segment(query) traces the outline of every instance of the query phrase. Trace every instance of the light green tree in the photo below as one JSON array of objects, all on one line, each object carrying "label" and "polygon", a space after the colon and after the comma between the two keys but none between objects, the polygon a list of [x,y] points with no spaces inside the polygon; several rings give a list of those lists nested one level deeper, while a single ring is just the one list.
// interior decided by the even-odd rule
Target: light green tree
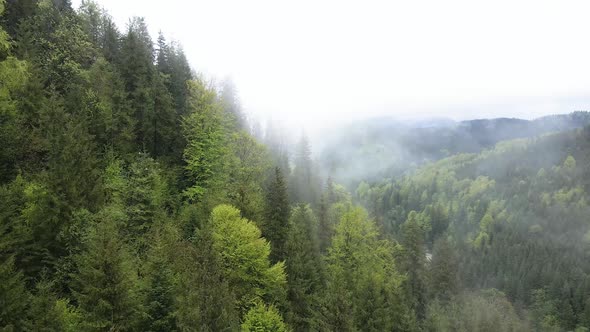
[{"label": "light green tree", "polygon": [[267,303],[283,303],[285,296],[286,276],[284,270],[284,262],[279,262],[272,266],[269,261],[270,245],[268,241],[261,237],[261,233],[258,227],[251,221],[241,218],[239,210],[229,205],[220,205],[213,209],[210,220],[213,240],[213,251],[219,255],[223,273],[227,278],[231,291],[236,295],[236,307],[241,313],[245,312],[258,301],[263,300]]},{"label": "light green tree", "polygon": [[241,326],[241,332],[285,332],[289,331],[277,309],[272,306],[266,306],[263,304],[258,303],[248,311],[244,318],[244,321]]},{"label": "light green tree", "polygon": [[226,135],[223,123],[221,106],[217,103],[217,97],[214,90],[207,87],[200,81],[188,81],[189,93],[187,102],[189,114],[184,120],[183,129],[187,144],[184,150],[184,159],[186,163],[186,170],[191,179],[192,186],[185,190],[185,194],[190,200],[200,201],[208,190],[223,183],[223,171],[227,162],[228,151],[226,145]]},{"label": "light green tree", "polygon": [[401,288],[403,278],[396,268],[394,254],[396,248],[391,242],[379,239],[377,230],[373,222],[369,220],[366,211],[360,208],[354,208],[342,216],[340,222],[337,226],[327,258],[327,285],[324,297],[326,323],[331,330],[346,331],[362,330],[367,331],[408,330],[411,319]]}]

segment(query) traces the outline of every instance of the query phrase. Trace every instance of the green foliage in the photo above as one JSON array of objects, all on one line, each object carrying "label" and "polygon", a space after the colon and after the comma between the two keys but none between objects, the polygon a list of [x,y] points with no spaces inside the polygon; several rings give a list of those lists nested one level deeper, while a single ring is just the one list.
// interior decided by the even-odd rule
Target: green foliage
[{"label": "green foliage", "polygon": [[79,305],[83,321],[83,329],[89,331],[120,330],[136,328],[143,314],[134,263],[129,251],[124,244],[119,234],[119,230],[122,220],[122,212],[115,209],[102,210],[97,217],[97,222],[90,230],[84,242],[85,249],[76,258],[76,263],[78,270],[73,276],[72,289],[74,296]]},{"label": "green foliage", "polygon": [[288,289],[287,296],[289,303],[289,309],[288,321],[295,330],[317,330],[319,326],[317,314],[319,307],[319,296],[324,286],[323,264],[320,252],[316,218],[308,205],[299,205],[292,210],[289,222],[289,232],[285,247],[286,267]]},{"label": "green foliage", "polygon": [[277,309],[272,306],[268,307],[262,304],[257,304],[248,311],[241,326],[241,331],[246,332],[285,332],[289,331]]},{"label": "green foliage", "polygon": [[432,297],[443,301],[448,300],[459,290],[458,269],[458,260],[454,249],[447,239],[443,238],[439,238],[434,244],[431,262],[428,267],[429,271],[429,289]]},{"label": "green foliage", "polygon": [[18,330],[25,327],[28,324],[26,312],[29,305],[30,295],[25,287],[23,274],[15,269],[14,264],[14,259],[10,258],[0,263],[0,328],[7,331]]},{"label": "green foliage", "polygon": [[426,259],[424,243],[425,231],[425,223],[422,217],[414,211],[410,211],[407,221],[402,225],[403,265],[403,269],[407,274],[407,279],[406,288],[408,292],[408,296],[412,299],[412,308],[419,319],[423,319],[425,314],[427,290],[426,285]]},{"label": "green foliage", "polygon": [[87,73],[88,81],[90,88],[86,94],[86,103],[87,110],[91,115],[92,126],[90,128],[91,132],[94,136],[99,148],[119,150],[122,153],[129,153],[133,150],[134,132],[135,122],[122,78],[114,66],[104,58],[98,58],[89,69]]},{"label": "green foliage", "polygon": [[23,91],[26,85],[29,75],[29,70],[27,62],[18,59],[10,55],[10,44],[6,32],[0,27],[0,63],[0,141],[4,142],[4,146],[0,151],[0,182],[4,183],[8,181],[16,175],[17,162],[21,154],[18,149],[21,126],[19,113],[17,108],[18,104],[17,94]]},{"label": "green foliage", "polygon": [[289,228],[289,203],[288,199],[287,188],[283,174],[280,168],[276,167],[272,176],[266,193],[265,208],[265,217],[262,229],[265,238],[269,240],[272,248],[270,257],[272,262],[276,262],[285,259],[287,255],[285,245],[288,236]]},{"label": "green foliage", "polygon": [[36,293],[32,300],[30,313],[30,317],[33,317],[31,329],[35,331],[70,331],[72,332],[80,330],[82,325],[81,316],[75,307],[71,306],[67,300],[57,298],[53,291],[54,285],[48,281],[42,280],[36,284]]},{"label": "green foliage", "polygon": [[[244,217],[254,220],[261,220],[263,212],[263,190],[261,186],[261,180],[267,172],[269,165],[269,157],[266,148],[245,132],[241,131],[232,135],[230,143],[232,154],[227,165],[228,179],[227,183],[229,187],[227,190],[230,201],[230,203],[239,209]],[[280,196],[276,199],[281,200]]]},{"label": "green foliage", "polygon": [[189,93],[187,103],[190,115],[185,118],[183,128],[187,145],[184,151],[184,159],[186,163],[186,169],[191,178],[192,185],[185,191],[185,195],[194,202],[202,199],[206,192],[219,182],[226,163],[228,151],[224,144],[225,130],[223,126],[220,107],[216,101],[216,95],[214,91],[207,88],[202,82],[194,81],[189,83]]},{"label": "green foliage", "polygon": [[270,244],[262,237],[259,228],[251,221],[240,217],[240,211],[230,205],[221,205],[212,210],[210,222],[212,227],[213,251],[219,255],[223,273],[227,278],[230,289],[236,296],[236,308],[243,314],[258,301],[263,300],[269,303],[280,303],[284,300],[286,281],[283,261],[271,266],[269,259],[270,251]]},{"label": "green foliage", "polygon": [[[590,113],[580,112],[526,122],[510,119],[468,121],[456,128],[402,130],[388,143],[379,127],[352,128],[339,143],[339,150],[312,157],[310,142],[304,135],[293,150],[284,129],[270,122],[262,143],[261,125],[248,123],[240,105],[236,88],[229,79],[218,86],[194,75],[181,46],[160,35],[154,44],[144,19],[135,17],[121,34],[110,15],[94,1],[83,0],[78,11],[72,10],[70,0],[0,0],[0,222],[0,329],[15,331],[239,331],[287,331],[283,318],[296,330],[385,331],[587,330],[590,325],[589,228],[590,128],[510,141],[500,139],[578,127],[589,122]],[[337,180],[347,176],[346,184],[357,188],[354,195],[329,177],[322,192],[318,160]],[[480,291],[494,286],[501,291]],[[412,153],[399,153],[402,146]]]},{"label": "green foliage", "polygon": [[395,266],[394,253],[396,249],[392,243],[386,240],[380,240],[374,223],[368,220],[366,212],[359,208],[355,208],[343,215],[337,227],[327,258],[327,285],[324,296],[324,314],[328,328],[332,330],[345,331],[358,330],[379,331],[395,329],[400,330],[407,330],[411,318],[401,288],[404,279]]},{"label": "green foliage", "polygon": [[213,247],[213,239],[210,227],[206,226],[197,232],[194,246],[184,244],[179,249],[180,254],[175,264],[178,268],[180,277],[177,286],[177,307],[175,315],[179,329],[185,331],[197,329],[201,331],[234,331],[238,329],[240,318],[236,305],[236,296],[231,290],[222,266],[221,258],[215,251]]},{"label": "green foliage", "polygon": [[320,184],[314,164],[311,158],[311,147],[309,141],[305,135],[303,135],[295,148],[294,168],[289,187],[291,191],[290,196],[293,202],[298,203],[310,203],[314,204],[319,201],[320,189]]},{"label": "green foliage", "polygon": [[149,234],[150,244],[145,264],[145,281],[143,293],[145,294],[145,309],[147,318],[143,321],[143,330],[148,331],[176,331],[176,318],[174,314],[176,304],[175,299],[175,285],[176,275],[172,265],[173,261],[172,257],[178,237],[175,230],[165,224],[161,223],[153,227],[150,236]]},{"label": "green foliage", "polygon": [[[544,303],[552,303],[559,308],[551,314],[532,314],[539,316],[534,320],[541,322],[546,315],[548,329],[562,329],[571,330],[584,325],[585,299],[589,293],[587,268],[585,235],[588,231],[587,223],[582,221],[588,212],[587,197],[588,183],[579,174],[589,160],[583,155],[589,150],[587,129],[499,143],[495,148],[476,154],[456,155],[425,166],[403,178],[359,186],[363,202],[377,219],[384,220],[384,230],[402,242],[407,263],[401,265],[408,274],[408,284],[415,304],[428,304],[420,294],[429,293],[443,303],[453,294],[443,288],[455,289],[496,287],[506,293],[511,300],[526,308],[532,308],[535,301],[531,294],[536,289],[542,288],[546,290]],[[431,263],[421,261],[421,257],[428,256],[433,243],[437,244],[434,249]],[[425,265],[430,271],[430,279],[424,288]],[[440,247],[439,238],[449,241],[449,248]],[[414,218],[413,226],[409,228],[407,222]]]},{"label": "green foliage", "polygon": [[478,293],[467,293],[458,297],[451,303],[446,305],[442,305],[438,302],[432,303],[429,307],[426,322],[426,329],[432,331],[531,331],[531,327],[527,321],[519,317],[512,305],[506,298],[504,294],[494,289],[484,290]]},{"label": "green foliage", "polygon": [[124,206],[128,219],[127,232],[135,236],[145,234],[150,227],[159,216],[161,218],[164,213],[162,208],[165,194],[165,189],[159,166],[159,164],[146,154],[139,153],[135,160],[129,167],[125,195]]}]

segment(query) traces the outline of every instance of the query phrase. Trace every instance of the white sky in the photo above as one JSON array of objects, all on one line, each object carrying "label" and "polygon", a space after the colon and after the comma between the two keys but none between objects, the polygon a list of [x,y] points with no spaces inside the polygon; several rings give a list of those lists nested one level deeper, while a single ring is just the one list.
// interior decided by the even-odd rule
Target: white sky
[{"label": "white sky", "polygon": [[[497,116],[530,117],[548,113],[563,113],[590,108],[590,1],[585,0],[439,1],[375,1],[185,0],[150,1],[146,0],[98,0],[116,20],[122,30],[130,16],[144,16],[155,40],[158,30],[181,42],[194,69],[218,80],[228,76],[235,82],[245,111],[263,118],[271,117],[295,124],[303,123],[309,128],[371,116],[445,116],[458,119]],[[76,8],[81,0],[72,2]]]}]

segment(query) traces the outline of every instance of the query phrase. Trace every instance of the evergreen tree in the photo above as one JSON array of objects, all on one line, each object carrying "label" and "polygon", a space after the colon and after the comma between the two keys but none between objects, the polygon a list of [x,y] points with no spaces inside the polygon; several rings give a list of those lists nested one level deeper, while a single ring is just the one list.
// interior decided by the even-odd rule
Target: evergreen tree
[{"label": "evergreen tree", "polygon": [[66,213],[75,209],[82,208],[93,210],[100,204],[100,176],[98,165],[96,145],[88,131],[86,119],[68,113],[62,100],[56,96],[52,96],[47,102],[40,116],[44,124],[43,133],[44,139],[47,146],[47,180],[49,188],[59,196],[65,204]]},{"label": "evergreen tree", "polygon": [[290,186],[292,193],[293,202],[304,203],[317,204],[320,192],[319,188],[320,186],[316,176],[311,156],[311,149],[310,144],[306,136],[303,134],[295,149],[295,153],[294,162],[295,166],[292,177],[290,182]]},{"label": "evergreen tree", "polygon": [[286,267],[288,290],[287,295],[290,310],[287,317],[290,324],[295,330],[301,331],[318,330],[317,314],[319,295],[324,285],[322,263],[317,232],[317,222],[312,210],[307,205],[299,205],[293,209],[290,219],[289,235],[286,242]]},{"label": "evergreen tree", "polygon": [[115,209],[107,209],[100,212],[98,222],[91,228],[84,242],[86,249],[75,258],[78,270],[73,276],[72,289],[82,314],[84,330],[93,331],[118,330],[131,330],[137,327],[140,320],[144,314],[138,290],[137,273],[133,265],[132,259],[119,234],[122,212]]},{"label": "evergreen tree", "polygon": [[261,220],[263,217],[264,201],[264,193],[262,187],[262,180],[269,167],[269,158],[266,148],[247,133],[241,130],[240,132],[233,134],[229,144],[232,154],[227,166],[228,179],[227,184],[227,192],[231,203],[237,207],[245,218],[256,220]]},{"label": "evergreen tree", "polygon": [[[154,222],[165,214],[162,208],[165,192],[159,164],[146,154],[140,152],[134,161],[129,165],[127,182],[124,194],[124,209],[127,216],[127,226],[125,230],[126,238],[138,239],[143,240],[142,235],[146,234]],[[146,245],[141,243],[143,241],[135,241],[139,248]]]},{"label": "evergreen tree", "polygon": [[[0,151],[0,183],[5,183],[10,180],[16,175],[17,161],[19,158],[19,132],[23,129],[19,124],[19,115],[16,94],[25,88],[28,76],[27,63],[19,60],[11,55],[11,41],[7,32],[0,25],[0,68],[0,81],[2,81],[0,88],[0,140],[5,143],[3,147]],[[0,1],[0,18],[2,18],[4,10],[4,1]]]},{"label": "evergreen tree", "polygon": [[324,295],[324,316],[328,329],[342,331],[364,330],[371,331],[398,330],[408,330],[411,326],[411,316],[401,290],[402,277],[395,267],[394,253],[395,249],[390,242],[378,239],[378,234],[374,223],[368,220],[366,212],[358,207],[344,214],[336,230],[327,258],[327,285]]},{"label": "evergreen tree", "polygon": [[170,244],[165,233],[169,232],[163,223],[155,229],[150,237],[151,241],[148,255],[146,261],[146,273],[145,297],[146,303],[145,308],[147,317],[143,324],[144,331],[175,331],[177,328],[174,313],[176,307],[174,289],[175,276],[169,256],[174,242],[174,236]]},{"label": "evergreen tree", "polygon": [[153,135],[150,135],[149,129],[152,127],[152,122],[154,111],[154,101],[153,82],[156,76],[154,66],[154,53],[152,41],[143,18],[134,18],[129,22],[127,34],[122,41],[120,60],[120,70],[122,78],[124,79],[126,91],[128,92],[136,124],[135,132],[136,144],[142,150],[146,150],[153,146]]},{"label": "evergreen tree", "polygon": [[430,277],[429,282],[431,287],[429,287],[433,297],[443,300],[449,300],[459,289],[457,273],[458,267],[458,261],[453,248],[447,239],[441,238],[436,241],[433,249],[432,260],[429,267]]},{"label": "evergreen tree", "polygon": [[403,269],[407,274],[407,280],[406,284],[408,295],[412,300],[412,308],[415,312],[418,319],[422,320],[425,316],[426,302],[426,260],[424,241],[425,234],[424,229],[419,220],[420,216],[413,210],[408,217],[402,228],[403,262]]},{"label": "evergreen tree", "polygon": [[134,143],[135,139],[134,135],[135,123],[130,105],[124,87],[124,82],[115,67],[104,58],[98,58],[90,68],[88,72],[88,77],[90,88],[86,93],[85,98],[87,102],[85,104],[86,110],[90,117],[89,131],[93,136],[99,150],[113,150],[123,154],[128,154],[135,150]]},{"label": "evergreen tree", "polygon": [[234,331],[238,329],[240,319],[236,305],[236,297],[231,291],[227,278],[224,273],[221,258],[215,251],[213,245],[213,239],[210,225],[208,224],[196,232],[195,241],[195,246],[183,246],[182,251],[188,255],[182,255],[176,264],[180,266],[180,280],[177,286],[177,310],[175,314],[180,329],[185,330],[197,329],[201,331]]},{"label": "evergreen tree", "polygon": [[29,323],[26,313],[29,305],[30,295],[25,286],[23,274],[15,269],[13,257],[0,263],[0,329],[8,331],[15,331],[26,330],[26,327]]},{"label": "evergreen tree", "polygon": [[62,299],[58,299],[53,290],[54,286],[52,282],[47,280],[42,280],[36,283],[36,291],[32,299],[31,304],[30,317],[33,317],[31,326],[31,330],[36,331],[64,331],[73,332],[81,329],[81,318],[79,313],[75,308],[71,306],[67,300]]},{"label": "evergreen tree", "polygon": [[236,87],[230,79],[227,79],[222,82],[221,87],[220,100],[223,107],[225,113],[231,121],[233,126],[238,130],[249,130],[246,118],[241,109],[237,96]]},{"label": "evergreen tree", "polygon": [[288,236],[289,224],[289,204],[286,183],[280,168],[275,167],[273,176],[267,190],[265,205],[265,218],[263,230],[263,234],[270,242],[272,248],[270,257],[273,262],[284,260],[286,256],[285,244]]}]

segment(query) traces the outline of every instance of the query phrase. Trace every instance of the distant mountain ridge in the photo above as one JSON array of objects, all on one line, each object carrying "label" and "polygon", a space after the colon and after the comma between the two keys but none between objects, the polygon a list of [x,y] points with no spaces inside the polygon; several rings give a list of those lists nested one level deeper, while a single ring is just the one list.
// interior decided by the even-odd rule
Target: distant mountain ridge
[{"label": "distant mountain ridge", "polygon": [[371,119],[357,123],[335,131],[323,143],[320,163],[325,173],[344,183],[354,184],[361,180],[375,180],[381,177],[399,175],[411,168],[429,161],[434,161],[458,153],[476,153],[493,146],[500,141],[537,136],[550,132],[570,130],[590,125],[590,112],[574,112],[568,114],[550,115],[530,120],[511,118],[477,119],[455,122],[449,119],[436,119],[416,121],[403,121],[385,118]]}]

